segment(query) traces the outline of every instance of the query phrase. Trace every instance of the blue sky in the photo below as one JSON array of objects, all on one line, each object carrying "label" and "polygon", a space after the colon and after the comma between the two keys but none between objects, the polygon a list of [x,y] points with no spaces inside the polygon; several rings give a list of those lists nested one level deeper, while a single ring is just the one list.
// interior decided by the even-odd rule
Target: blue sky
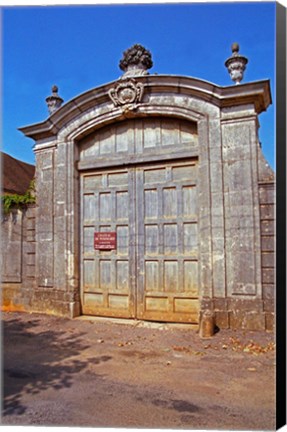
[{"label": "blue sky", "polygon": [[201,3],[116,5],[3,7],[2,12],[2,150],[16,158],[34,164],[33,141],[22,134],[17,128],[45,120],[48,116],[45,98],[50,95],[52,84],[58,84],[59,93],[65,102],[90,89],[117,79],[122,73],[118,66],[123,51],[135,43],[140,43],[151,51],[154,65],[149,73],[184,75],[209,81],[221,86],[234,85],[223,63],[231,54],[231,44],[237,41],[240,45],[240,52],[249,59],[243,82],[270,79],[273,103],[266,112],[259,115],[260,126],[259,134],[264,154],[270,164],[274,167],[274,146],[275,138],[274,123],[275,101],[275,2],[225,3]]}]

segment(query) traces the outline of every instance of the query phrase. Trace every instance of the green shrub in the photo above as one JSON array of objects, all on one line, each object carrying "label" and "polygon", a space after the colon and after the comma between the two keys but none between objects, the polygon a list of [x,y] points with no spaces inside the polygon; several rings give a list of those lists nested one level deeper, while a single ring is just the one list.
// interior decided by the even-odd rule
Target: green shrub
[{"label": "green shrub", "polygon": [[36,202],[35,193],[35,184],[34,180],[32,180],[28,189],[24,195],[14,194],[10,194],[12,195],[6,194],[1,196],[2,210],[3,213],[6,214],[10,213],[12,209],[21,209],[28,208],[26,207],[30,204],[34,204]]}]

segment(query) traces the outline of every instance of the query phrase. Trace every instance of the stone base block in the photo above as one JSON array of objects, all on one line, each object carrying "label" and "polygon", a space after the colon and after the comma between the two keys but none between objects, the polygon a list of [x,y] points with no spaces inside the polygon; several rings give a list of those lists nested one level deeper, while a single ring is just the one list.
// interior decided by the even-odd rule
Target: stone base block
[{"label": "stone base block", "polygon": [[264,313],[260,314],[256,312],[244,311],[234,311],[230,312],[229,311],[230,323],[230,328],[233,329],[239,329],[264,331],[266,329],[265,326],[265,317]]},{"label": "stone base block", "polygon": [[202,312],[207,309],[214,311],[215,315],[215,325],[221,329],[225,329],[229,328],[234,329],[243,329],[256,331],[269,330],[274,331],[274,301],[271,299],[252,299],[226,298],[203,298],[201,302],[201,310]]},{"label": "stone base block", "polygon": [[266,330],[270,331],[274,331],[275,330],[275,326],[274,313],[266,313],[265,316],[265,320]]},{"label": "stone base block", "polygon": [[215,311],[215,320],[216,326],[220,328],[221,329],[227,329],[230,327],[229,320],[229,315],[227,311]]},{"label": "stone base block", "polygon": [[69,305],[70,314],[70,318],[74,318],[81,315],[81,307],[79,302],[70,302]]},{"label": "stone base block", "polygon": [[22,289],[21,284],[13,283],[10,284],[4,283],[1,288],[2,288],[1,303],[1,310],[9,312],[15,311],[16,312],[24,312],[30,310],[31,296],[31,291]]}]

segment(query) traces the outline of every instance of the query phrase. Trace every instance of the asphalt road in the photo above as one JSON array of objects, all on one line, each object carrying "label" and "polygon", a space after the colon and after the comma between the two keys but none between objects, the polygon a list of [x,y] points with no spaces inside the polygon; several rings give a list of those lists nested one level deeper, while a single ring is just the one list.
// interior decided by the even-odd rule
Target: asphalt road
[{"label": "asphalt road", "polygon": [[179,326],[134,322],[127,324],[114,320],[76,319],[72,320],[50,316],[14,312],[2,314],[4,359],[3,364],[4,401],[1,421],[2,425],[31,425],[54,426],[189,429],[225,429],[270,430],[275,428],[275,389],[274,384],[275,360],[273,338],[271,333],[220,331],[211,340],[201,340],[196,332],[188,326]]}]

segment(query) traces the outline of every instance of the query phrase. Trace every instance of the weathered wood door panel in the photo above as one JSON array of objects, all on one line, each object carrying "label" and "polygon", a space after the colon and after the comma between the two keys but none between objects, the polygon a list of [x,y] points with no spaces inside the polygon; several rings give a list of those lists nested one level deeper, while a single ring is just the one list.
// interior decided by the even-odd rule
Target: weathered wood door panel
[{"label": "weathered wood door panel", "polygon": [[[104,171],[82,176],[82,301],[83,313],[106,316],[133,317],[150,320],[197,323],[199,310],[198,293],[198,257],[196,180],[197,176],[197,161],[132,168],[119,171]],[[117,240],[117,248],[111,251],[95,250],[93,240],[94,232],[116,232]]]},{"label": "weathered wood door panel", "polygon": [[198,292],[198,246],[196,182],[197,176],[197,162],[192,162],[142,168],[138,168],[136,173],[137,223],[137,317],[144,319],[153,319],[161,321],[192,322],[197,324],[199,311]]},{"label": "weathered wood door panel", "polygon": [[[82,288],[82,313],[87,314],[95,314],[103,316],[135,317],[135,249],[134,245],[135,237],[134,188],[134,170],[125,170],[117,171],[113,170],[108,172],[99,172],[89,175],[84,175],[81,180],[82,198],[82,222],[81,227],[82,270],[81,274]],[[115,232],[117,240],[116,249],[108,250],[94,250],[94,232]]]}]

